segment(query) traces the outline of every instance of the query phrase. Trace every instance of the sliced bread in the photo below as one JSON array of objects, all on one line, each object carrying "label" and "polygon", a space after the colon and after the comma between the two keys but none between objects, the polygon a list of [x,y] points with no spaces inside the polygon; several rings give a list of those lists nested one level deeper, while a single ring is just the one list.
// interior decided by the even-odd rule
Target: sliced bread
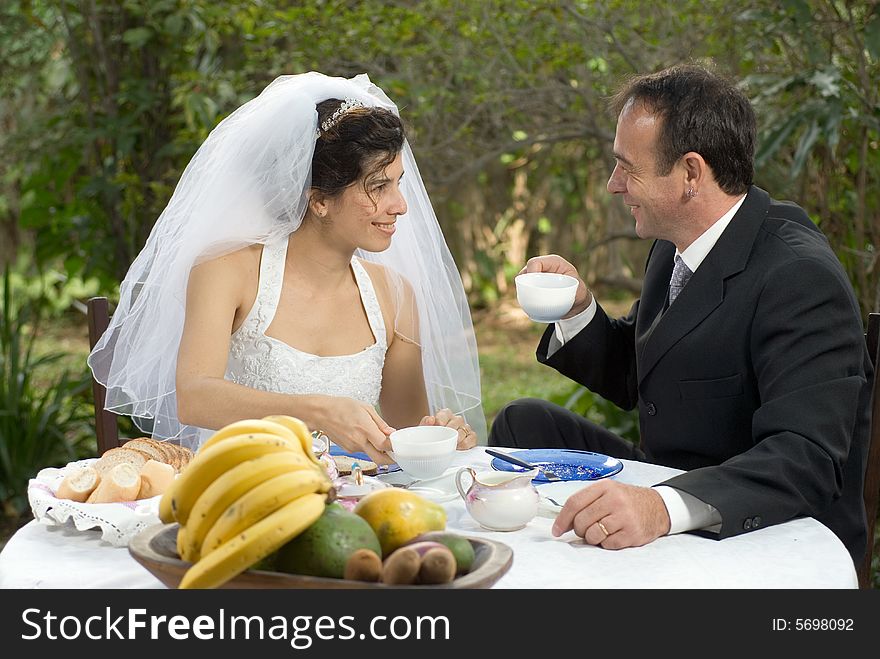
[{"label": "sliced bread", "polygon": [[93,465],[102,476],[118,464],[126,463],[134,466],[138,472],[151,457],[149,454],[134,448],[129,448],[125,446],[110,449],[104,453],[102,457]]},{"label": "sliced bread", "polygon": [[155,442],[149,438],[138,438],[127,441],[124,445],[125,448],[129,448],[141,451],[149,455],[152,459],[156,461],[170,464],[169,453],[161,447],[159,442]]},{"label": "sliced bread", "polygon": [[166,445],[167,449],[174,452],[176,456],[177,464],[175,465],[178,473],[184,469],[192,459],[194,455],[193,451],[188,448],[169,442]]}]

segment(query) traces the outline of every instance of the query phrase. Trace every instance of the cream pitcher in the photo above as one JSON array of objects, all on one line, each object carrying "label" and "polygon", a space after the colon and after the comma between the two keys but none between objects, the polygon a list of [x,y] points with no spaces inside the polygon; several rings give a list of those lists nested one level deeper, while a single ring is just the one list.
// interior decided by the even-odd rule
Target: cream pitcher
[{"label": "cream pitcher", "polygon": [[[468,513],[484,528],[495,531],[512,531],[522,528],[537,515],[539,496],[538,492],[531,481],[539,473],[537,469],[524,472],[506,472],[486,471],[477,473],[470,467],[463,467],[456,472],[455,482],[459,493],[465,503]],[[471,484],[466,490],[462,482],[465,474],[470,478]]]}]

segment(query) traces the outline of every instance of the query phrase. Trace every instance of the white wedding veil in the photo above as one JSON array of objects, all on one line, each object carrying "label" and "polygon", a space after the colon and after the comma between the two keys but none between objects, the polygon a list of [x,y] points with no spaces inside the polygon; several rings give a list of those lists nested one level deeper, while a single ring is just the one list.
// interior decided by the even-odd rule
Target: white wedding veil
[{"label": "white wedding veil", "polygon": [[[395,104],[364,73],[348,80],[312,72],[278,77],[255,98],[235,110],[212,131],[188,164],[173,194],[120,287],[120,299],[109,326],[87,359],[95,377],[107,390],[105,409],[133,417],[140,428],[158,439],[172,438],[191,445],[200,429],[179,423],[175,390],[176,361],[183,328],[186,290],[190,271],[197,264],[255,243],[268,244],[297,230],[306,214],[318,120],[316,105],[325,99],[356,99],[368,106],[380,106],[398,114]],[[404,336],[420,345],[425,381],[431,412],[446,407],[465,417],[484,444],[487,426],[481,405],[479,367],[473,326],[461,279],[442,234],[409,145],[405,141],[402,152],[405,175],[400,185],[409,209],[400,219],[389,249],[378,253],[358,251],[357,256],[401,275],[413,288],[418,310],[418,324],[403,318],[400,304],[394,329],[418,326],[419,337]]]}]

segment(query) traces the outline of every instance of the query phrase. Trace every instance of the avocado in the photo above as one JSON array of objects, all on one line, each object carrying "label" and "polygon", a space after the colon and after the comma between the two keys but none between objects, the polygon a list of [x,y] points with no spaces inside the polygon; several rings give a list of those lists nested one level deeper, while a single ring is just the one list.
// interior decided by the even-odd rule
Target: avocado
[{"label": "avocado", "polygon": [[456,560],[457,570],[456,574],[460,575],[468,573],[471,569],[475,559],[475,552],[471,543],[466,537],[445,531],[432,531],[420,535],[411,542],[432,541],[443,544],[451,550]]},{"label": "avocado", "polygon": [[360,548],[370,549],[381,556],[381,547],[376,534],[364,519],[335,502],[328,505],[320,518],[302,533],[279,549],[275,561],[275,567],[277,571],[303,575],[337,578],[342,579],[349,556]]},{"label": "avocado", "polygon": [[276,553],[273,552],[256,563],[249,568],[251,570],[276,571],[275,565]]}]

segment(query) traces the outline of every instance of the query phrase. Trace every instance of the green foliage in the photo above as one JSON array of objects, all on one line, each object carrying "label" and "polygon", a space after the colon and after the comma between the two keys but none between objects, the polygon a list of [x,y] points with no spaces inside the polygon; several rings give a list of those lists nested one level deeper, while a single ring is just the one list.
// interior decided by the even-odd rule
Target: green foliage
[{"label": "green foliage", "polygon": [[880,90],[876,83],[880,69],[880,14],[866,5],[815,0],[811,2],[801,1],[761,6],[742,14],[743,19],[765,26],[765,46],[752,52],[758,67],[742,81],[751,94],[761,123],[760,141],[755,160],[764,186],[801,202],[829,238],[852,281],[864,313],[880,308],[880,265],[877,258],[880,245],[880,135]]},{"label": "green foliage", "polygon": [[34,347],[42,312],[42,304],[27,300],[19,304],[12,295],[11,278],[7,267],[3,280],[3,302],[0,317],[0,500],[5,516],[18,516],[28,509],[26,490],[28,481],[39,469],[49,465],[61,465],[94,452],[94,448],[87,446],[86,438],[90,436],[87,426],[88,408],[78,397],[88,385],[86,377],[77,377],[66,371],[55,377],[45,386],[39,379],[64,357],[63,353],[36,354]]},{"label": "green foliage", "polygon": [[[98,294],[101,285],[97,278],[85,280],[77,276],[69,278],[59,269],[55,268],[33,275],[24,260],[19,258],[19,263],[13,268],[9,270],[8,277],[11,298],[25,300],[42,307],[46,317],[57,318],[78,304],[80,300],[87,299]],[[5,292],[0,292],[0,306],[4,306]]]},{"label": "green foliage", "polygon": [[278,75],[313,70],[346,76],[367,71],[401,106],[423,174],[474,304],[487,305],[505,296],[524,258],[540,252],[562,253],[574,261],[588,281],[638,277],[641,254],[625,234],[632,232],[631,220],[605,192],[615,120],[604,102],[623,76],[693,59],[715,60],[720,71],[740,77],[755,101],[762,124],[756,180],[774,194],[799,201],[823,226],[848,269],[865,310],[880,305],[880,268],[877,264],[880,151],[877,146],[880,15],[870,4],[812,0],[772,3],[765,0],[683,0],[673,8],[618,1],[598,3],[537,0],[438,1],[430,3],[344,2],[274,3],[233,0],[217,1],[11,0],[0,7],[0,124],[0,145],[6,157],[0,165],[0,230],[12,224],[34,238],[39,262],[62,258],[67,276],[97,276],[108,293],[142,246],[193,152],[216,123]]}]

